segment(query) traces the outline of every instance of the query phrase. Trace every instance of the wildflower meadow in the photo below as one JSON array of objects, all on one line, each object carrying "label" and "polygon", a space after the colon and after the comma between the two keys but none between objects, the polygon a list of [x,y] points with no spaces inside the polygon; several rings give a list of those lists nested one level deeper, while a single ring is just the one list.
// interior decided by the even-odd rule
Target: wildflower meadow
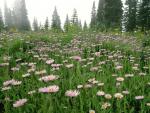
[{"label": "wildflower meadow", "polygon": [[0,87],[1,87],[0,94],[0,109],[6,113],[150,113],[150,76],[149,78],[150,71],[150,50],[149,46],[143,46],[143,40],[128,36],[124,36],[117,34],[112,35],[99,33],[85,33],[73,34],[72,36],[65,34],[31,34],[33,33],[23,34],[19,33],[14,35],[2,34],[0,40]]}]

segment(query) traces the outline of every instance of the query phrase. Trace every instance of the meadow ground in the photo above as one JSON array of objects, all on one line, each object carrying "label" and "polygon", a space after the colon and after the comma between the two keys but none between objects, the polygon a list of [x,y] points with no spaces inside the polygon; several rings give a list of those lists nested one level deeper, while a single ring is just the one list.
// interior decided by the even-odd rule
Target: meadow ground
[{"label": "meadow ground", "polygon": [[0,108],[2,113],[94,113],[94,111],[97,113],[150,113],[150,42],[147,37],[141,38],[115,34],[88,33],[70,34],[31,33],[21,34],[17,33],[15,34],[1,34],[0,39],[0,88],[1,86],[0,95]]}]

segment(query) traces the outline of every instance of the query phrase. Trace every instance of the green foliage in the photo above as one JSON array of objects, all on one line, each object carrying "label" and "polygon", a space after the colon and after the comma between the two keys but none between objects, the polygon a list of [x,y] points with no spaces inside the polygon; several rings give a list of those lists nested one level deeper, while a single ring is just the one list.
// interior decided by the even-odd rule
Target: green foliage
[{"label": "green foliage", "polygon": [[[133,51],[132,44],[132,40],[133,42],[139,41],[135,44],[142,43],[136,38],[132,38],[126,36],[107,34],[102,35],[97,33],[87,32],[88,33],[73,34],[69,32],[67,33],[62,33],[40,32],[28,32],[24,34],[17,34],[6,37],[4,36],[2,41],[9,50],[9,55],[7,49],[2,50],[6,53],[0,57],[0,63],[3,62],[4,55],[8,55],[11,57],[9,61],[10,66],[2,67],[0,69],[1,76],[0,79],[0,84],[3,88],[3,82],[7,80],[13,79],[17,80],[22,81],[22,84],[15,86],[11,86],[11,89],[6,91],[0,91],[0,99],[4,107],[2,107],[4,113],[24,113],[22,112],[30,113],[78,113],[76,112],[83,113],[88,112],[92,109],[96,111],[96,113],[119,113],[123,112],[125,113],[129,112],[134,113],[138,112],[141,113],[148,113],[150,108],[145,104],[149,102],[149,76],[149,70],[143,69],[142,68],[149,66],[149,59],[145,62],[143,59],[144,53],[140,54],[139,50]],[[36,75],[35,73],[43,69],[47,71],[47,73],[42,75],[42,77],[48,75],[58,75],[59,77],[57,80],[48,82],[39,81],[40,76]],[[55,84],[59,86],[59,91],[56,93],[50,93],[44,94],[38,92],[38,88],[45,87]],[[45,63],[48,58],[54,59],[56,64],[57,63],[63,64],[62,65],[59,70],[53,70],[52,66]],[[65,96],[65,92],[70,89],[75,89],[79,90],[80,92],[79,96],[72,98]],[[29,100],[24,105],[17,108],[13,108],[13,104],[16,100],[26,98]],[[32,75],[27,78],[23,78],[22,75],[26,74],[31,67],[28,64],[35,63],[33,62],[37,63],[32,67],[36,67],[36,71],[29,73]],[[98,96],[96,95],[99,90],[103,91],[107,94],[111,94],[112,98],[110,99],[106,99],[106,96]],[[79,62],[72,59],[71,60],[71,56],[78,55],[79,53],[83,60]],[[114,96],[115,93],[122,93],[124,97],[121,99],[116,99]],[[106,109],[102,109],[103,102],[108,102],[112,105]],[[140,100],[136,100],[135,97],[139,95],[143,95],[144,99]],[[116,65],[122,65],[124,69],[117,70],[115,69]],[[19,67],[20,71],[11,71],[11,67]],[[119,82],[115,79],[119,77],[123,77],[125,81]],[[139,63],[139,67],[137,71],[131,69]],[[72,64],[75,65],[71,68],[67,68],[65,64]],[[32,90],[36,90],[36,93],[29,95],[27,93]],[[125,77],[126,74],[133,74],[134,76],[129,78]],[[90,71],[92,67],[96,67],[99,69],[96,71]],[[95,83],[87,81],[92,78],[96,79]],[[121,91],[128,90],[130,94],[123,94]],[[92,88],[85,88],[87,84],[92,84]],[[76,87],[81,84],[82,84],[84,88],[79,89]],[[95,56],[95,52],[100,52],[100,56]],[[144,77],[138,74],[142,72],[146,74]],[[99,83],[104,83],[104,86],[98,86]],[[82,52],[74,51],[77,48]],[[116,86],[116,82],[121,84],[118,86]],[[7,96],[11,100],[5,100]],[[144,51],[148,53],[148,49]],[[28,63],[25,65],[21,65],[24,63]],[[18,62],[17,59],[22,59]],[[115,73],[117,77],[113,76]],[[2,49],[0,49],[1,54]],[[145,37],[145,39],[149,37]],[[148,45],[147,41],[145,41]]]},{"label": "green foliage", "polygon": [[28,19],[28,16],[26,6],[25,0],[15,0],[15,1],[14,5],[13,10],[12,10],[7,7],[7,3],[5,1],[5,25],[7,30],[8,30],[15,27],[17,29],[20,31],[29,31],[30,29],[30,23]]},{"label": "green foliage", "polygon": [[104,12],[105,22],[106,28],[111,28],[109,27],[114,28],[121,28],[121,23],[123,11],[122,8],[123,4],[122,6],[122,1],[120,0],[112,0],[111,2],[108,0],[105,1],[105,3],[106,1],[104,10],[105,14]]},{"label": "green foliage", "polygon": [[96,10],[95,2],[94,0],[93,5],[91,15],[91,19],[90,28],[94,30],[96,30],[96,22],[97,24],[96,17],[96,13],[97,15]]},{"label": "green foliage", "polygon": [[5,23],[5,29],[7,30],[11,29],[14,25],[14,22],[15,18],[13,18],[14,12],[10,10],[7,6],[6,0],[5,1],[4,11]]},{"label": "green foliage", "polygon": [[65,32],[69,32],[70,28],[70,24],[71,26],[70,21],[68,15],[69,14],[67,14],[64,26],[64,30]]},{"label": "green foliage", "polygon": [[77,11],[78,10],[74,9],[73,12],[71,23],[74,25],[78,25],[78,16]]},{"label": "green foliage", "polygon": [[38,31],[39,29],[38,22],[36,18],[34,18],[33,25],[33,27],[34,31]]},{"label": "green foliage", "polygon": [[86,21],[84,22],[83,31],[87,31],[88,29],[88,27]]},{"label": "green foliage", "polygon": [[70,27],[69,31],[72,33],[77,33],[81,31],[82,31],[82,26],[81,22],[78,18],[77,10],[75,9],[74,8],[72,18],[70,23]]},{"label": "green foliage", "polygon": [[12,55],[12,54],[15,55],[16,53],[26,51],[27,47],[27,44],[23,41],[18,39],[18,40],[13,41],[9,42],[9,54]]},{"label": "green foliage", "polygon": [[57,8],[55,7],[52,17],[52,22],[51,29],[55,32],[61,31],[61,23],[59,15],[58,16]]},{"label": "green foliage", "polygon": [[121,29],[122,25],[122,16],[123,12],[122,8],[123,4],[122,6],[122,1],[120,0],[112,0],[111,2],[108,0],[100,0],[99,2],[97,14],[97,29],[100,29],[101,31],[110,29],[110,28],[114,29],[112,28],[117,28]]},{"label": "green foliage", "polygon": [[25,0],[16,0],[14,8],[14,14],[15,22],[14,22],[17,29],[21,31],[22,31],[26,30],[24,31],[28,30],[26,31],[30,30],[30,24],[28,18],[27,10],[26,7]]},{"label": "green foliage", "polygon": [[149,46],[150,48],[150,36],[145,36],[142,41],[143,43],[142,42],[142,47],[146,47]]},{"label": "green foliage", "polygon": [[69,31],[72,33],[78,33],[80,30],[79,26],[74,24],[71,24],[70,27]]},{"label": "green foliage", "polygon": [[0,33],[4,28],[4,24],[2,15],[1,8],[0,10]]},{"label": "green foliage", "polygon": [[45,21],[45,23],[44,27],[47,32],[49,28],[49,23],[48,16]]},{"label": "green foliage", "polygon": [[126,11],[125,14],[125,18],[124,16],[125,20],[125,28],[127,32],[130,32],[135,30],[137,26],[137,0],[127,0],[126,3],[127,6],[125,10]]},{"label": "green foliage", "polygon": [[105,19],[104,12],[105,14],[104,10],[105,4],[105,0],[99,0],[98,8],[97,13],[97,29],[102,29],[102,31],[103,31],[105,27],[105,23],[104,22]]},{"label": "green foliage", "polygon": [[145,31],[150,30],[150,1],[148,0],[142,0],[142,3],[141,1],[139,5],[138,18],[138,24],[142,31]]},{"label": "green foliage", "polygon": [[[4,107],[0,107],[3,108],[4,113],[24,113],[22,112],[30,113],[78,113],[76,112],[83,113],[88,112],[92,109],[96,111],[96,113],[119,113],[123,112],[125,113],[129,112],[133,113],[137,112],[142,113],[148,113],[150,108],[145,104],[149,102],[149,93],[148,83],[150,79],[148,75],[149,75],[149,71],[143,70],[140,68],[136,71],[132,69],[133,65],[143,63],[139,60],[140,56],[138,51],[133,51],[131,45],[129,43],[131,40],[126,37],[122,37],[117,40],[104,40],[108,37],[118,38],[116,35],[106,35],[103,40],[97,40],[104,38],[102,37],[99,38],[99,34],[96,33],[94,34],[87,32],[88,33],[75,34],[76,38],[72,33],[38,33],[33,32],[20,35],[13,37],[11,41],[7,43],[9,51],[11,58],[9,61],[10,65],[5,67],[0,67],[0,72],[2,75],[0,78],[0,83],[3,88],[3,82],[7,80],[12,79],[22,81],[22,84],[15,86],[11,86],[11,89],[6,91],[0,91],[0,98]],[[39,81],[40,76],[34,74],[38,71],[44,69],[48,72],[41,77],[48,75],[57,75],[60,77],[57,80],[48,82]],[[78,89],[80,91],[80,95],[76,97],[72,98],[65,96],[65,92],[70,89],[76,89],[79,84],[81,84],[85,87],[88,84],[92,84],[92,88],[84,88]],[[56,93],[49,93],[45,94],[37,92],[39,88],[55,84],[59,86],[59,91]],[[59,70],[53,70],[50,65],[45,64],[45,59],[50,58],[54,59],[56,64],[57,63],[63,64]],[[26,74],[30,66],[26,65],[20,65],[24,63],[30,64],[28,63],[35,62],[36,72],[31,72],[31,76],[27,78],[23,78],[22,75]],[[84,61],[77,62],[70,58],[74,55],[77,55],[77,53],[73,51],[72,47],[74,47],[82,49],[80,55]],[[29,100],[24,105],[17,108],[13,108],[13,104],[16,100],[26,98]],[[107,94],[111,94],[112,98],[110,99],[106,99],[106,96],[98,96],[96,95],[99,90],[103,91]],[[114,96],[115,93],[122,93],[123,95],[123,99],[116,99]],[[103,102],[108,102],[112,105],[106,109],[102,109]],[[116,86],[117,81],[115,79],[119,77],[123,77],[125,81],[119,82],[120,86]],[[144,95],[144,99],[140,100],[136,100],[134,97],[138,95]],[[115,69],[115,65],[122,65],[124,69],[117,70]],[[44,49],[44,47],[49,47],[51,51],[46,51],[40,52],[41,48]],[[18,67],[21,69],[18,71],[11,71],[11,67]],[[89,82],[88,79],[95,78],[98,83]],[[133,74],[135,77],[127,78],[125,77],[126,74]],[[96,66],[99,69],[96,71],[90,71],[91,67],[92,68]],[[67,68],[65,64],[72,64],[75,65],[71,68]],[[36,93],[29,95],[27,93],[32,90],[36,90]],[[147,74],[145,76],[141,76],[138,74],[142,71]],[[150,61],[147,61],[142,67],[149,66]],[[121,91],[128,90],[129,94],[123,94]],[[95,52],[100,52],[100,56],[95,56]],[[11,101],[7,100],[4,100],[5,97],[9,97]],[[99,83],[104,83],[104,86],[98,86]],[[122,44],[122,42],[127,40],[130,41],[123,44]],[[4,61],[2,56],[0,58],[0,62]],[[19,58],[22,60],[19,62],[15,62]],[[131,63],[131,58],[135,60]],[[117,77],[111,76],[115,74],[117,75]],[[32,54],[28,53],[32,51]],[[54,50],[51,48],[55,47]],[[46,57],[43,55],[47,55]],[[113,55],[113,59],[111,58]],[[133,40],[135,41],[138,39]],[[42,58],[43,60],[39,59]]]}]

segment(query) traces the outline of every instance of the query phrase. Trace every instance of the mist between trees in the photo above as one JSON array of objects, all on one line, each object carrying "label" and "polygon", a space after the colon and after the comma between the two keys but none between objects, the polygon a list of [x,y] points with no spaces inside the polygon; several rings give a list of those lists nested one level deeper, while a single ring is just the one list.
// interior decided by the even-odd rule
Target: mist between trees
[{"label": "mist between trees", "polygon": [[[28,31],[32,30],[37,31],[43,31],[64,32],[70,32],[89,31],[87,30],[96,31],[124,31],[128,32],[139,31],[145,32],[150,30],[150,1],[148,0],[126,0],[125,5],[125,7],[123,4],[121,0],[111,0],[111,2],[108,0],[99,0],[99,3],[97,4],[93,1],[93,5],[91,11],[91,21],[89,25],[88,26],[85,20],[83,27],[81,21],[78,17],[78,14],[76,9],[73,10],[72,18],[67,15],[66,14],[66,19],[65,23],[63,27],[61,27],[61,22],[59,14],[56,7],[54,9],[52,16],[52,20],[49,20],[48,17],[45,19],[45,23],[43,26],[40,22],[39,23],[37,18],[35,16],[33,23],[30,23],[29,19],[28,18],[28,12],[26,6],[25,0],[16,0],[14,4],[13,9],[8,8],[6,1],[5,0],[4,7],[4,19],[0,8],[0,32],[5,31]],[[99,5],[98,6],[97,10],[95,5]]]}]

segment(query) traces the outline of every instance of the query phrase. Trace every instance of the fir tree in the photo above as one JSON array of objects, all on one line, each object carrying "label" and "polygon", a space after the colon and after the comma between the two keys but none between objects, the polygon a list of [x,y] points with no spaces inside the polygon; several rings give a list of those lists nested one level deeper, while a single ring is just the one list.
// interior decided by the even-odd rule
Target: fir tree
[{"label": "fir tree", "polygon": [[21,0],[21,8],[22,6],[21,11],[21,22],[22,26],[21,24],[21,30],[30,30],[30,24],[28,18],[27,11],[26,7],[25,0]]},{"label": "fir tree", "polygon": [[128,32],[133,31],[136,29],[137,19],[136,21],[137,15],[137,0],[127,0],[126,3],[127,6],[125,16],[126,19],[125,26],[126,31],[130,31]]},{"label": "fir tree", "polygon": [[69,14],[67,14],[65,22],[64,27],[65,32],[69,32],[70,26],[70,21],[68,15]]},{"label": "fir tree", "polygon": [[99,3],[97,14],[97,23],[98,29],[102,29],[102,30],[106,29],[106,30],[110,28],[121,28],[122,24],[122,16],[123,12],[122,7],[122,1],[120,0],[111,0],[111,3],[110,0],[100,0]]},{"label": "fir tree", "polygon": [[5,24],[5,28],[9,30],[11,28],[13,28],[11,27],[15,24],[14,23],[12,15],[12,11],[7,7],[7,3],[6,0],[5,0],[4,5],[4,12]]},{"label": "fir tree", "polygon": [[88,29],[86,21],[84,22],[83,31],[87,31]]},{"label": "fir tree", "polygon": [[0,33],[4,28],[3,18],[2,14],[1,9],[0,10]]},{"label": "fir tree", "polygon": [[139,28],[140,26],[142,31],[150,30],[150,0],[142,0],[142,2],[140,4],[138,16],[138,18]]},{"label": "fir tree", "polygon": [[82,25],[81,20],[79,20],[78,25],[79,30],[82,31]]},{"label": "fir tree", "polygon": [[91,29],[94,29],[95,31],[96,27],[96,23],[97,25],[96,18],[96,11],[95,2],[94,0],[93,5],[91,15],[91,21],[90,25]]},{"label": "fir tree", "polygon": [[71,21],[73,25],[78,25],[78,17],[77,10],[75,8],[73,11],[72,20],[73,21]]},{"label": "fir tree", "polygon": [[105,27],[105,23],[104,22],[105,18],[104,14],[105,14],[104,10],[105,6],[105,0],[99,0],[98,8],[97,13],[97,17],[96,15],[97,19],[96,17],[97,21],[97,29],[99,29],[103,30]]},{"label": "fir tree", "polygon": [[57,11],[56,7],[55,7],[52,17],[52,23],[51,28],[55,30],[61,30],[61,23],[60,18]]},{"label": "fir tree", "polygon": [[34,17],[33,26],[34,31],[38,31],[39,30],[38,23],[37,19],[35,18]]},{"label": "fir tree", "polygon": [[[82,23],[78,20],[78,16],[76,8],[75,10],[74,8],[73,13],[71,23],[71,31],[74,32],[78,32],[83,28],[80,27],[81,24],[79,23]],[[80,25],[79,25],[79,24],[80,24]]]},{"label": "fir tree", "polygon": [[28,19],[27,11],[26,7],[25,0],[16,0],[15,2],[14,11],[15,25],[17,29],[22,31],[26,30],[30,30],[30,23]]},{"label": "fir tree", "polygon": [[46,31],[48,31],[49,27],[49,23],[48,16],[45,21],[45,25],[44,26]]},{"label": "fir tree", "polygon": [[121,28],[122,24],[121,25],[122,20],[122,16],[123,12],[122,8],[123,4],[122,6],[122,1],[120,0],[111,0],[111,3],[110,0],[105,0],[104,15],[105,20],[105,24],[106,28]]},{"label": "fir tree", "polygon": [[45,26],[42,25],[40,21],[39,28],[40,31],[45,31]]}]

